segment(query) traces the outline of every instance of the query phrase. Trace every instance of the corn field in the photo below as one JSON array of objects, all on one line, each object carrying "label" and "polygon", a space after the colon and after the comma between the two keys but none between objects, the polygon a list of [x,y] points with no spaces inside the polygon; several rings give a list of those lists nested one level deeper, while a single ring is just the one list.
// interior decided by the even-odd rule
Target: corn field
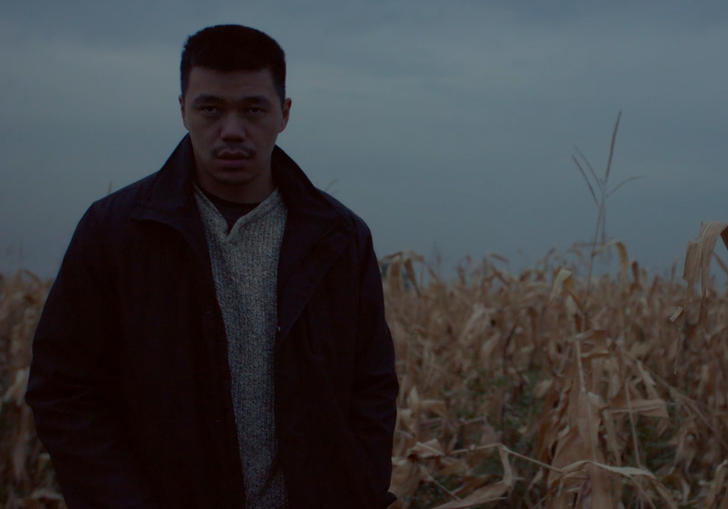
[{"label": "corn field", "polygon": [[[496,256],[461,268],[455,281],[444,281],[415,253],[397,253],[382,260],[388,321],[394,337],[400,383],[391,490],[399,496],[392,508],[552,508],[683,507],[728,508],[728,395],[728,294],[717,288],[710,273],[711,261],[728,274],[728,268],[715,253],[719,236],[728,245],[728,224],[706,223],[695,241],[688,244],[683,271],[670,277],[651,275],[629,258],[625,245],[616,242],[602,248],[615,250],[619,257],[618,272],[585,280],[578,265],[553,256],[518,274],[511,274]],[[49,284],[26,272],[0,278],[0,503],[9,508],[64,508],[48,457],[34,434],[31,412],[23,402],[32,336]]]}]

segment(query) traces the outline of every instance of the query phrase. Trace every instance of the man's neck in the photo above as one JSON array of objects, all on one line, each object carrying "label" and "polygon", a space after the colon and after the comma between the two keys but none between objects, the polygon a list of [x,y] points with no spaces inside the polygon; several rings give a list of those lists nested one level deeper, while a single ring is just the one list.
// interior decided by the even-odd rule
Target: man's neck
[{"label": "man's neck", "polygon": [[264,174],[253,180],[239,185],[223,183],[213,180],[200,172],[196,172],[196,181],[198,186],[207,193],[229,202],[242,203],[258,203],[263,201],[272,193],[275,188],[271,173]]}]

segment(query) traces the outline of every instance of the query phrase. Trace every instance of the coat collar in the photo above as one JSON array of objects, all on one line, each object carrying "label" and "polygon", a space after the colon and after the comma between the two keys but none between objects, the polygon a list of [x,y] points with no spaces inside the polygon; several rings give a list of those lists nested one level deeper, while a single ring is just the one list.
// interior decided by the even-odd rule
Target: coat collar
[{"label": "coat collar", "polygon": [[132,219],[162,223],[173,228],[181,233],[198,256],[209,268],[209,257],[206,248],[203,226],[199,215],[193,193],[193,186],[195,170],[191,144],[187,134],[177,146],[159,171],[151,177],[151,184],[140,196],[131,215]]},{"label": "coat collar", "polygon": [[[191,219],[199,215],[194,197],[193,186],[195,175],[194,159],[189,135],[185,135],[155,177],[149,190],[138,201],[132,216],[137,219],[163,222],[184,233],[190,233]],[[280,192],[289,214],[296,226],[305,228],[305,236],[309,237],[337,225],[346,225],[344,215],[317,189],[313,185],[300,168],[282,149],[276,146],[272,154],[272,167],[273,179]],[[292,233],[297,245],[301,240],[296,231]]]},{"label": "coat collar", "polygon": [[[196,211],[193,193],[193,183],[195,179],[195,169],[193,153],[189,135],[185,135],[157,174],[149,191],[138,201],[134,216],[140,219],[163,219],[178,226],[177,221],[186,218],[189,211]],[[280,147],[275,146],[272,155],[272,166],[273,180],[278,187],[289,212],[310,216],[314,219],[327,222],[341,219],[341,214],[310,181],[296,163]]]}]

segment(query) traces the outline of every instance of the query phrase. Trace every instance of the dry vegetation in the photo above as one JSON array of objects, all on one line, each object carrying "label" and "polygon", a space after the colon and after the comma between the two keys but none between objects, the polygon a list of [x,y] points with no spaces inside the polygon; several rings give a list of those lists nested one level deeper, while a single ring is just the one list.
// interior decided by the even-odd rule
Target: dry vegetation
[{"label": "dry vegetation", "polygon": [[715,291],[708,271],[716,241],[726,224],[705,224],[697,241],[689,243],[682,283],[650,276],[629,260],[624,245],[616,244],[621,268],[615,277],[604,276],[586,286],[566,264],[545,262],[514,277],[487,260],[467,274],[463,270],[457,283],[446,285],[433,274],[428,285],[416,285],[416,255],[392,257],[385,284],[389,319],[396,341],[401,390],[394,458],[393,488],[400,497],[397,507],[465,508],[484,504],[488,507],[702,507],[728,507],[724,478],[728,460],[728,410],[726,403],[728,356],[724,343],[728,335],[726,296]]},{"label": "dry vegetation", "polygon": [[[413,254],[402,253],[386,258],[385,290],[388,318],[395,339],[401,388],[394,448],[392,488],[399,496],[395,508],[535,507],[552,508],[579,507],[728,507],[725,478],[728,467],[727,351],[723,342],[728,338],[727,295],[716,290],[708,272],[716,241],[727,225],[711,223],[704,226],[697,241],[689,243],[683,279],[651,276],[628,259],[624,245],[614,243],[621,265],[615,275],[596,278],[587,286],[575,266],[559,259],[546,260],[514,276],[494,257],[461,270],[457,281],[444,283]],[[0,502],[9,507],[63,507],[54,485],[48,459],[34,435],[29,410],[22,402],[32,333],[49,284],[25,272],[0,281]]]},{"label": "dry vegetation", "polygon": [[8,509],[23,508],[53,508],[66,507],[53,483],[53,474],[48,456],[35,436],[30,408],[23,402],[31,353],[32,336],[36,326],[44,300],[50,287],[50,282],[41,280],[27,271],[22,271],[9,278],[0,275],[0,503]]}]

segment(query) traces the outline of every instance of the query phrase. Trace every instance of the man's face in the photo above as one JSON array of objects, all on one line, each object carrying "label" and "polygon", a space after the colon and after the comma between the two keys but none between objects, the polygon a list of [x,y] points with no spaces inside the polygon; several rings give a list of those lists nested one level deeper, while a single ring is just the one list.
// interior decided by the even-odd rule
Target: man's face
[{"label": "man's face", "polygon": [[271,170],[271,156],[278,134],[284,130],[288,121],[291,102],[287,98],[282,105],[274,86],[270,70],[223,72],[201,67],[193,67],[190,72],[186,93],[180,100],[183,123],[189,132],[196,164],[198,181],[205,190],[225,199],[241,202],[254,202],[263,200],[273,189]]}]

